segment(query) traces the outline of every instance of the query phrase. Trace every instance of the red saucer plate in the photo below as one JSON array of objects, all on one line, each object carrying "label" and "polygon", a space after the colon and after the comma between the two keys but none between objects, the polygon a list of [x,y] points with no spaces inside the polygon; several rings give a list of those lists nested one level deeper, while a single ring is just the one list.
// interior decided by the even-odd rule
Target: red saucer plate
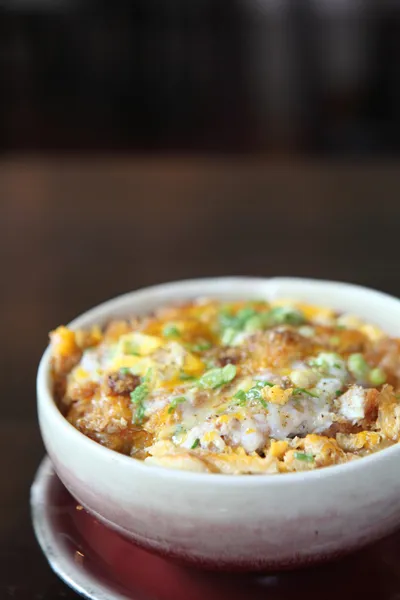
[{"label": "red saucer plate", "polygon": [[53,470],[50,460],[46,457],[39,468],[31,489],[31,504],[33,524],[38,541],[51,567],[61,579],[79,594],[92,600],[291,600],[322,598],[326,600],[353,600],[357,598],[383,600],[400,600],[400,532],[393,535],[370,547],[334,563],[298,571],[250,575],[208,572],[178,565],[138,548],[101,524],[80,507],[67,491]]}]

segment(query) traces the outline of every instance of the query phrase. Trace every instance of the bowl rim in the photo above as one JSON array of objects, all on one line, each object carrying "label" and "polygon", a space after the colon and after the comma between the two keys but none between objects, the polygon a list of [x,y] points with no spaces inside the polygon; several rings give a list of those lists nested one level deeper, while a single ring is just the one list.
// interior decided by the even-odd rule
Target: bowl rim
[{"label": "bowl rim", "polygon": [[[264,485],[272,486],[279,485],[291,485],[296,482],[310,482],[339,476],[343,473],[354,474],[368,465],[377,464],[392,456],[400,455],[400,442],[390,447],[351,462],[308,471],[273,474],[255,474],[249,475],[193,472],[188,470],[169,469],[164,467],[147,464],[143,461],[117,452],[106,447],[88,437],[74,427],[62,414],[56,404],[51,390],[50,359],[50,345],[48,345],[41,358],[38,369],[36,382],[37,396],[37,406],[42,405],[61,429],[72,439],[72,443],[80,443],[98,455],[99,462],[102,458],[122,463],[132,470],[137,470],[148,476],[152,474],[161,479],[165,478],[190,483],[202,483],[208,479],[213,485],[228,486],[245,485],[249,487]],[[349,291],[356,291],[372,295],[383,301],[400,302],[396,297],[378,290],[355,284],[331,280],[296,277],[264,277],[230,276],[226,277],[194,278],[174,281],[145,287],[122,294],[105,301],[85,311],[68,323],[68,327],[75,329],[82,326],[86,320],[91,320],[96,313],[102,313],[102,319],[115,307],[141,295],[153,294],[160,295],[192,285],[229,284],[238,285],[242,284],[271,282],[301,284],[323,286],[339,286]],[[212,297],[211,293],[206,297]],[[179,300],[178,294],[175,300]]]}]

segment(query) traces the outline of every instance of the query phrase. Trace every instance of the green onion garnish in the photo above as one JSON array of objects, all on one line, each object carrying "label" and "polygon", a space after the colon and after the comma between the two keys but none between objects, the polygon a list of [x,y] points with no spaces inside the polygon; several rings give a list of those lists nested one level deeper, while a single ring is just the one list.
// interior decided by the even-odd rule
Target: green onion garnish
[{"label": "green onion garnish", "polygon": [[295,452],[294,455],[295,458],[302,461],[307,462],[314,462],[314,456],[311,454],[309,454],[301,452]]},{"label": "green onion garnish", "polygon": [[311,392],[311,391],[304,388],[295,388],[292,393],[293,393],[293,395],[305,394],[311,397],[315,398],[319,398],[318,394],[314,392]]},{"label": "green onion garnish", "polygon": [[247,398],[246,392],[243,390],[239,390],[234,394],[234,398],[238,400],[237,404],[242,406],[246,404]]},{"label": "green onion garnish", "polygon": [[230,327],[229,327],[224,330],[221,338],[221,342],[223,346],[228,346],[232,345],[236,336],[237,332],[234,328]]},{"label": "green onion garnish", "polygon": [[205,351],[211,348],[212,347],[212,343],[207,340],[199,340],[197,343],[193,344],[187,344],[187,347],[190,351],[198,353]]},{"label": "green onion garnish", "polygon": [[268,410],[268,406],[265,400],[261,397],[257,399],[259,400],[259,401],[264,408],[264,409]]},{"label": "green onion garnish", "polygon": [[138,424],[142,423],[145,415],[145,410],[144,401],[149,393],[149,383],[151,379],[152,373],[152,369],[149,369],[146,374],[142,381],[141,385],[137,386],[134,391],[132,391],[130,395],[132,403],[136,405],[136,411],[132,421],[134,424]]},{"label": "green onion garnish", "polygon": [[222,368],[215,368],[210,370],[203,374],[199,381],[199,386],[208,389],[214,389],[228,383],[234,379],[236,375],[236,365],[229,364]]},{"label": "green onion garnish", "polygon": [[385,373],[382,369],[378,367],[371,370],[369,374],[369,380],[373,386],[379,386],[385,383],[387,378]]},{"label": "green onion garnish", "polygon": [[359,380],[363,380],[367,377],[370,370],[369,366],[361,353],[353,353],[348,357],[347,364],[348,369],[355,379]]},{"label": "green onion garnish", "polygon": [[293,307],[287,306],[281,306],[277,307],[273,307],[269,314],[270,319],[274,325],[284,324],[295,325],[300,325],[305,322],[305,318],[303,313],[299,310]]},{"label": "green onion garnish", "polygon": [[177,397],[172,400],[168,409],[168,413],[171,414],[176,409],[177,405],[182,403],[186,401],[186,398],[183,396],[179,396],[181,397]]},{"label": "green onion garnish", "polygon": [[179,379],[183,381],[191,381],[196,379],[196,377],[191,375],[189,375],[183,372],[181,372],[179,376]]},{"label": "green onion garnish", "polygon": [[164,327],[162,331],[163,336],[168,338],[179,337],[180,337],[181,334],[177,326],[173,323],[167,323]]},{"label": "green onion garnish", "polygon": [[265,409],[268,409],[268,406],[263,397],[261,390],[267,386],[272,387],[275,385],[273,383],[265,381],[257,381],[253,387],[252,387],[246,392],[243,390],[239,390],[234,394],[234,398],[238,400],[237,404],[242,406],[248,402],[255,400],[259,402]]}]

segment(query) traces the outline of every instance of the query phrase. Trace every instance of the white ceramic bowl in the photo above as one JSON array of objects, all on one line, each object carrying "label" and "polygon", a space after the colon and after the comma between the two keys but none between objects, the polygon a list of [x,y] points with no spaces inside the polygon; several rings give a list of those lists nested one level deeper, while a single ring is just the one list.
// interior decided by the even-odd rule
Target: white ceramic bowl
[{"label": "white ceramic bowl", "polygon": [[[64,419],[53,400],[49,372],[49,350],[45,351],[39,367],[37,385],[39,420],[44,443],[60,478],[75,498],[89,511],[103,522],[144,547],[161,554],[186,560],[211,568],[252,570],[287,568],[326,560],[360,547],[390,532],[400,524],[400,445],[351,463],[303,473],[274,475],[232,476],[174,471],[148,465],[105,448],[81,434]],[[342,283],[286,278],[263,279],[247,278],[220,278],[186,281],[157,286],[130,293],[105,303],[82,315],[70,325],[75,328],[104,323],[113,318],[146,313],[163,304],[203,296],[215,297],[226,301],[243,298],[295,298],[353,313],[379,325],[393,335],[400,336],[400,301],[377,291]]]}]

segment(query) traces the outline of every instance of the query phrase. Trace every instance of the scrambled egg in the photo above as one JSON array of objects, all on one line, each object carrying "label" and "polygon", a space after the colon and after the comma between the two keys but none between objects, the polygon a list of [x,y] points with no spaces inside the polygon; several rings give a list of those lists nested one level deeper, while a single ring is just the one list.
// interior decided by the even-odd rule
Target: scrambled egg
[{"label": "scrambled egg", "polygon": [[270,303],[265,301],[224,303],[201,300],[182,305],[164,307],[151,316],[111,322],[102,332],[97,326],[88,331],[74,331],[62,326],[51,333],[52,365],[55,395],[66,418],[81,432],[109,448],[156,465],[200,472],[235,474],[269,474],[310,470],[353,460],[396,443],[400,436],[400,341],[389,337],[374,325],[364,322],[354,315],[338,314],[331,309],[283,300]]}]

